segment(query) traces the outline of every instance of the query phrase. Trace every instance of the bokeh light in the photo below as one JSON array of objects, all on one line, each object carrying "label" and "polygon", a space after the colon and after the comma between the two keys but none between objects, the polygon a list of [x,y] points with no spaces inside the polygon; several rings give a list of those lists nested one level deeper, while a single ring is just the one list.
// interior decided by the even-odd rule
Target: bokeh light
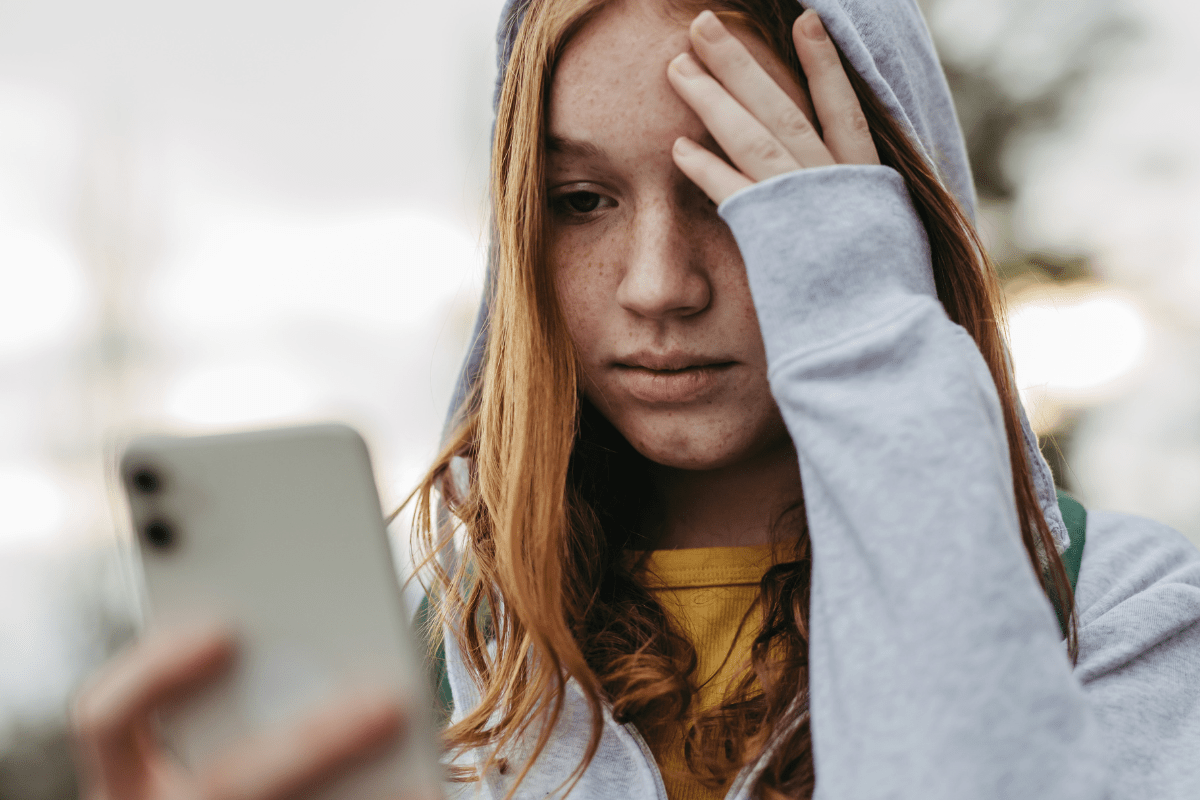
[{"label": "bokeh light", "polygon": [[1148,323],[1134,301],[1125,294],[1092,284],[1063,287],[1046,287],[1022,292],[1010,300],[1008,315],[1009,342],[1015,369],[1016,382],[1036,430],[1040,433],[1052,430],[1064,409],[1086,407],[1106,401],[1123,388],[1145,358],[1150,338]]}]

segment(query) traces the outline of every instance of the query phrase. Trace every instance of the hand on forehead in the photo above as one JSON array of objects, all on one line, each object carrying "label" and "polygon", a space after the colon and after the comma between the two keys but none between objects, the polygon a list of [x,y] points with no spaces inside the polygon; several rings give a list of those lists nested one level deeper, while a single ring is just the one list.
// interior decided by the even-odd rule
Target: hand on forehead
[{"label": "hand on forehead", "polygon": [[702,120],[726,158],[722,159],[683,134],[675,143],[672,157],[679,168],[717,204],[754,183],[801,169],[846,164],[880,164],[869,125],[836,48],[815,12],[809,10],[800,15],[792,26],[792,41],[808,82],[814,109],[804,112],[739,39],[710,11],[701,12],[688,29],[695,53],[682,53],[672,61],[667,75],[673,87]]},{"label": "hand on forehead", "polygon": [[568,44],[554,77],[549,110],[549,142],[553,154],[580,154],[634,172],[672,163],[717,203],[753,183],[804,167],[879,163],[872,136],[838,53],[813,10],[805,11],[793,24],[792,41],[814,97],[765,41],[743,27],[723,24],[712,11],[702,11],[687,26],[654,2],[607,5]]},{"label": "hand on forehead", "polygon": [[[610,158],[668,154],[677,136],[684,136],[714,145],[701,119],[669,84],[666,69],[673,58],[693,47],[688,29],[690,20],[670,15],[664,5],[653,1],[614,3],[605,7],[571,38],[557,64],[550,94],[548,124],[550,139],[582,144]],[[812,107],[804,87],[765,42],[746,30],[731,26],[730,31],[788,97],[811,118]]]}]

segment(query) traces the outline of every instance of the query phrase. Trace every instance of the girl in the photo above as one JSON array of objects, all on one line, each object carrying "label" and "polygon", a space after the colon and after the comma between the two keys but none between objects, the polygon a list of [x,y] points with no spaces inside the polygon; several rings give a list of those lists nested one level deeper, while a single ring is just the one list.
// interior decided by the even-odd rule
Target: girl
[{"label": "girl", "polygon": [[[1200,795],[1200,557],[1180,535],[1145,520],[1092,511],[1065,500],[1070,531],[1012,386],[999,327],[997,289],[973,229],[970,174],[945,83],[915,5],[906,2],[755,0],[530,0],[509,5],[502,21],[492,192],[494,224],[492,277],[445,449],[418,492],[417,539],[432,564],[453,713],[446,733],[452,793],[486,797],[679,798],[821,797],[1020,798],[1191,797]],[[339,703],[301,726],[246,746],[192,776],[172,769],[147,732],[149,712],[219,669],[233,645],[219,632],[182,632],[142,642],[94,681],[78,702],[79,746],[94,797],[290,797],[395,732],[403,710],[381,699]],[[447,512],[430,522],[435,489]]]}]

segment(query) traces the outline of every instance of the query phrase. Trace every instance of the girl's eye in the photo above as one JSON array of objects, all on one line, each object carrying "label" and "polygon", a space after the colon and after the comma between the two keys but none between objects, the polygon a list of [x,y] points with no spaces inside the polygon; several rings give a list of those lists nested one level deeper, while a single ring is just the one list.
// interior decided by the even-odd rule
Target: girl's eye
[{"label": "girl's eye", "polygon": [[614,205],[614,203],[598,193],[587,191],[575,191],[559,195],[553,200],[553,204],[563,213],[569,216],[584,216],[592,213],[603,207]]},{"label": "girl's eye", "polygon": [[599,205],[600,197],[598,194],[590,192],[575,192],[564,196],[563,201],[568,208],[577,213],[587,213],[596,209]]}]

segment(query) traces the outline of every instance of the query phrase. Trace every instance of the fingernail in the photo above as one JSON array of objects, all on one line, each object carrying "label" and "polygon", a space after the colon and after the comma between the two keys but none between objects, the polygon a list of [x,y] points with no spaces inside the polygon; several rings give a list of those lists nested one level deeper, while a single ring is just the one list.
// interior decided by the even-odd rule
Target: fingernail
[{"label": "fingernail", "polygon": [[685,137],[678,137],[674,143],[675,152],[681,155],[685,155],[693,151],[697,148],[697,145],[689,139]]},{"label": "fingernail", "polygon": [[688,78],[700,77],[703,73],[696,61],[687,53],[682,53],[671,62],[678,73]]},{"label": "fingernail", "polygon": [[695,27],[700,36],[707,41],[714,43],[720,40],[724,36],[726,32],[722,24],[713,12],[709,10],[705,10],[695,19]]},{"label": "fingernail", "polygon": [[802,22],[802,28],[806,37],[814,41],[824,41],[827,37],[826,32],[822,24],[818,15],[815,11],[809,10],[803,15],[807,18]]}]

